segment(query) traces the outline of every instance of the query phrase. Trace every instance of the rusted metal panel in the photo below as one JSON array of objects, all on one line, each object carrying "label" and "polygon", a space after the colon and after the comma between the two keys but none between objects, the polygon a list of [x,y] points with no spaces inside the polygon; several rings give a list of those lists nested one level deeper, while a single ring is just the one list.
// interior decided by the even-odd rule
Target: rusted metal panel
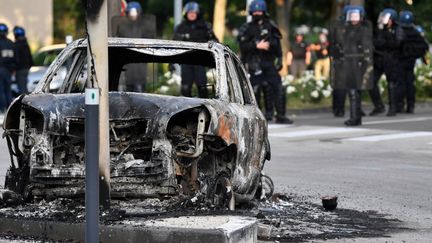
[{"label": "rusted metal panel", "polygon": [[[235,101],[228,91],[228,82],[237,82],[237,79],[227,81],[227,72],[235,72],[234,68],[229,68],[224,64],[234,55],[228,48],[216,43],[195,43],[159,40],[126,39],[114,38],[109,40],[109,46],[148,55],[153,55],[170,60],[171,56],[181,55],[196,50],[205,50],[212,53],[216,72],[216,96],[212,99],[178,97],[145,93],[119,92],[113,91],[109,93],[110,145],[110,161],[112,184],[112,196],[117,197],[147,197],[163,195],[185,194],[195,198],[202,194],[214,202],[222,196],[231,195],[226,206],[233,207],[234,197],[239,201],[249,200],[253,197],[258,186],[265,160],[269,158],[269,148],[266,123],[263,115],[253,103],[248,105]],[[33,190],[33,195],[44,196],[74,196],[82,193],[82,180],[85,176],[84,165],[84,93],[50,93],[47,89],[47,82],[68,56],[77,48],[86,48],[86,40],[79,40],[67,47],[52,65],[37,88],[36,92],[23,97],[12,106],[6,116],[4,128],[8,138],[12,141],[10,151],[13,158],[18,161],[22,172],[27,170],[29,181],[24,186],[26,191]],[[237,83],[234,92],[242,92]],[[218,196],[213,194],[223,193]]]}]

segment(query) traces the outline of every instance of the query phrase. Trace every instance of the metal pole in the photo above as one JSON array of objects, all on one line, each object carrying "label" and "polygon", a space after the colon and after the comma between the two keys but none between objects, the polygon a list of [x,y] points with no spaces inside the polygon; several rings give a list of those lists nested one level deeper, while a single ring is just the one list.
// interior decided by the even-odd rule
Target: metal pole
[{"label": "metal pole", "polygon": [[99,242],[99,169],[98,165],[99,157],[99,133],[98,129],[99,117],[99,89],[93,88],[87,88],[85,92],[85,113],[86,117],[85,122],[85,150],[86,172],[86,191],[85,193],[86,221],[85,242],[89,243],[94,242]]},{"label": "metal pole", "polygon": [[181,23],[182,19],[182,0],[174,0],[174,27]]},{"label": "metal pole", "polygon": [[246,18],[247,22],[251,22],[252,21],[252,17],[253,16],[249,15],[249,9],[250,3],[254,0],[246,0],[246,4],[247,16]]},{"label": "metal pole", "polygon": [[[100,203],[106,209],[108,209],[110,205],[110,166],[109,125],[109,113],[108,90],[108,42],[107,35],[108,31],[107,10],[107,1],[94,0],[92,6],[99,4],[101,4],[99,11],[96,10],[90,11],[93,15],[87,17],[87,23],[89,38],[89,45],[91,48],[91,56],[93,59],[95,73],[93,79],[95,82],[95,87],[99,87],[100,91],[99,124],[99,155]],[[90,62],[88,66],[91,67],[92,63]]]}]

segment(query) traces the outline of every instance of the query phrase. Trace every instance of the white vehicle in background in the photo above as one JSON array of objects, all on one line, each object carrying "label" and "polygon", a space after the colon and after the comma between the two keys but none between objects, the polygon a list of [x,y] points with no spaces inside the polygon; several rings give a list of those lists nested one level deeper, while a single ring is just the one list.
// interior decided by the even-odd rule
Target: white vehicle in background
[{"label": "white vehicle in background", "polygon": [[[27,86],[28,92],[33,92],[41,79],[47,70],[49,66],[54,60],[57,56],[66,46],[66,44],[54,44],[56,45],[51,45],[43,47],[36,52],[33,56],[34,64],[29,71],[28,80]],[[60,74],[57,78],[58,82],[52,82],[50,88],[53,89],[58,89],[61,84],[60,81],[64,79]],[[64,76],[67,72],[63,72]]]}]

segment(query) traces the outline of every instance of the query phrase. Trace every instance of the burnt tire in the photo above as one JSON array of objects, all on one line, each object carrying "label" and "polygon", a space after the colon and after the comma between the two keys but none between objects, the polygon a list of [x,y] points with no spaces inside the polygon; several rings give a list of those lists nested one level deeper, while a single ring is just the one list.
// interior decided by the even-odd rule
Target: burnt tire
[{"label": "burnt tire", "polygon": [[260,182],[255,194],[255,198],[258,199],[270,198],[273,195],[274,191],[274,183],[272,179],[268,176],[266,175],[261,175],[260,180]]},{"label": "burnt tire", "polygon": [[10,190],[16,193],[23,195],[24,198],[25,196],[25,191],[28,184],[29,172],[29,171],[28,167],[20,168],[18,168],[10,167],[7,171],[5,179],[5,188]]},{"label": "burnt tire", "polygon": [[234,193],[232,189],[230,178],[228,174],[228,173],[223,172],[218,175],[215,180],[213,184],[210,188],[208,195],[215,207],[220,208],[227,208],[231,210],[234,210],[235,204],[235,197]]}]

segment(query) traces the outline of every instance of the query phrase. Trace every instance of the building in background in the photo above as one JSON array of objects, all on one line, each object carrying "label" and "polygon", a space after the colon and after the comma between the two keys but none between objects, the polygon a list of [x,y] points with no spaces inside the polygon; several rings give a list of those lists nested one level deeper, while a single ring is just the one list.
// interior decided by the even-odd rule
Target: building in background
[{"label": "building in background", "polygon": [[[0,0],[0,22],[7,24],[10,30],[12,30],[15,25],[19,25],[25,29],[28,40],[32,50],[34,50],[42,46],[53,44],[53,0],[39,0],[35,1],[21,0]],[[9,30],[9,38],[13,39],[13,33]]]}]

